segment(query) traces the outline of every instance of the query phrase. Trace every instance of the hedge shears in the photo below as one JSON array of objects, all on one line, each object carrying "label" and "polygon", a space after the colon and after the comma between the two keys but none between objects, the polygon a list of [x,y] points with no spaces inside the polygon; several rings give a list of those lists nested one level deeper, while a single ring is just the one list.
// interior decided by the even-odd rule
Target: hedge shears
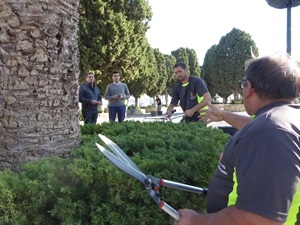
[{"label": "hedge shears", "polygon": [[161,179],[150,175],[145,175],[131,160],[119,146],[105,136],[98,133],[98,135],[101,139],[107,146],[111,150],[108,150],[102,146],[96,143],[97,148],[106,156],[106,158],[118,168],[132,177],[136,179],[142,183],[148,193],[159,207],[160,208],[167,213],[176,220],[180,220],[180,216],[179,212],[174,209],[164,201],[160,199],[160,187],[170,187],[176,189],[182,190],[205,195],[207,194],[207,189],[197,187],[175,182],[168,180]]},{"label": "hedge shears", "polygon": [[[172,116],[171,117],[167,115],[166,116],[158,117],[144,117],[144,119],[152,119],[156,121],[168,122],[172,122],[172,120],[179,118],[184,118],[184,113],[178,114],[180,115],[173,116],[173,115],[176,111],[176,109],[174,110],[172,110]],[[182,120],[183,119],[179,120],[182,121]]]}]

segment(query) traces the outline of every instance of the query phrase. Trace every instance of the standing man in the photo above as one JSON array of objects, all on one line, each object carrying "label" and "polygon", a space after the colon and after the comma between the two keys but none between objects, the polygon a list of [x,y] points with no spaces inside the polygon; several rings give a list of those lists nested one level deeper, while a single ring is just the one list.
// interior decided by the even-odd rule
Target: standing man
[{"label": "standing man", "polygon": [[162,105],[161,100],[158,95],[156,95],[156,99],[155,100],[157,104],[157,110],[158,112],[161,111],[161,103]]},{"label": "standing man", "polygon": [[84,84],[80,85],[79,92],[79,100],[82,104],[82,113],[85,125],[86,124],[91,123],[95,123],[97,122],[98,114],[98,106],[102,105],[102,100],[100,92],[100,90],[96,84],[95,86],[95,78],[93,73],[88,73],[86,76],[86,81]]},{"label": "standing man", "polygon": [[187,122],[195,122],[199,121],[198,116],[200,115],[199,110],[205,107],[211,99],[210,93],[209,93],[205,83],[202,79],[194,76],[189,76],[189,72],[187,66],[182,62],[178,62],[173,66],[173,70],[177,79],[179,80],[179,83],[174,86],[171,102],[167,109],[166,115],[170,117],[172,116],[172,111],[179,101],[180,105],[184,113],[184,120]]},{"label": "standing man", "polygon": [[300,95],[300,71],[296,64],[291,61],[287,55],[280,57],[276,56],[257,58],[248,63],[241,85],[245,109],[249,115],[255,115],[253,119],[226,112],[214,107],[210,108],[202,118],[211,121],[225,120],[236,126],[240,130],[229,140],[224,149],[219,160],[219,164],[209,185],[207,203],[207,214],[202,214],[186,209],[178,210],[181,216],[179,221],[174,222],[174,225],[245,225],[296,225],[300,224],[300,144],[300,105],[292,103]]},{"label": "standing man", "polygon": [[118,122],[120,123],[124,121],[126,113],[126,106],[124,101],[129,99],[130,95],[129,90],[126,84],[121,82],[120,79],[120,75],[118,71],[114,71],[112,74],[113,83],[109,84],[106,89],[105,95],[105,99],[109,101],[108,106],[109,116],[109,120],[110,122],[114,122],[116,118],[116,113],[118,116]]}]

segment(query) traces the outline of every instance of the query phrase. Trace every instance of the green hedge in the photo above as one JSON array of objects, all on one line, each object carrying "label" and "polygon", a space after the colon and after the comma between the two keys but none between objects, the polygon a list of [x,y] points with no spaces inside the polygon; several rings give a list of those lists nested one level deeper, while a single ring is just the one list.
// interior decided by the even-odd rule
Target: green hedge
[{"label": "green hedge", "polygon": [[[25,225],[29,224],[66,225],[88,224],[107,225],[117,225],[130,224],[135,225],[172,224],[173,219],[157,207],[141,183],[119,170],[105,158],[95,145],[95,143],[103,144],[97,135],[99,133],[103,134],[119,145],[144,173],[168,180],[206,188],[218,162],[218,155],[230,136],[217,129],[208,128],[199,123],[181,124],[153,122],[149,123],[130,122],[122,123],[104,123],[100,125],[90,125],[82,126],[82,145],[72,152],[72,158],[64,159],[56,157],[45,158],[41,160],[24,164],[22,172],[18,174],[9,170],[5,170],[0,173],[0,224]],[[205,211],[206,198],[196,194],[164,187],[161,191],[161,199],[176,209],[183,208],[192,208],[198,211]]]}]

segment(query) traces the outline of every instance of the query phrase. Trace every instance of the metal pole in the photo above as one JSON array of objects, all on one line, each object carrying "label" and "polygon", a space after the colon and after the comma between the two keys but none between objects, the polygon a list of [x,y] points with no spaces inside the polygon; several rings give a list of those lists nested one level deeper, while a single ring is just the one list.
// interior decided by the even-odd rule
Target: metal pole
[{"label": "metal pole", "polygon": [[287,5],[287,48],[286,50],[289,55],[291,55],[291,12],[292,4],[292,0],[289,0],[288,4]]}]

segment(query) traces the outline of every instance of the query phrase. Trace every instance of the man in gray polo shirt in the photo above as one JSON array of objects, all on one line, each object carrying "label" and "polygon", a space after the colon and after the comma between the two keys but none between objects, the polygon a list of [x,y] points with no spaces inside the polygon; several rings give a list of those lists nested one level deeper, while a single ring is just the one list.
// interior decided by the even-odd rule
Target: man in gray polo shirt
[{"label": "man in gray polo shirt", "polygon": [[120,75],[118,71],[114,71],[112,74],[113,83],[109,84],[106,89],[105,95],[105,99],[109,101],[108,105],[109,119],[110,122],[114,122],[116,118],[116,115],[118,115],[118,122],[120,123],[124,121],[126,112],[126,106],[124,100],[130,98],[130,95],[129,90],[126,84],[121,82],[120,79]]}]

